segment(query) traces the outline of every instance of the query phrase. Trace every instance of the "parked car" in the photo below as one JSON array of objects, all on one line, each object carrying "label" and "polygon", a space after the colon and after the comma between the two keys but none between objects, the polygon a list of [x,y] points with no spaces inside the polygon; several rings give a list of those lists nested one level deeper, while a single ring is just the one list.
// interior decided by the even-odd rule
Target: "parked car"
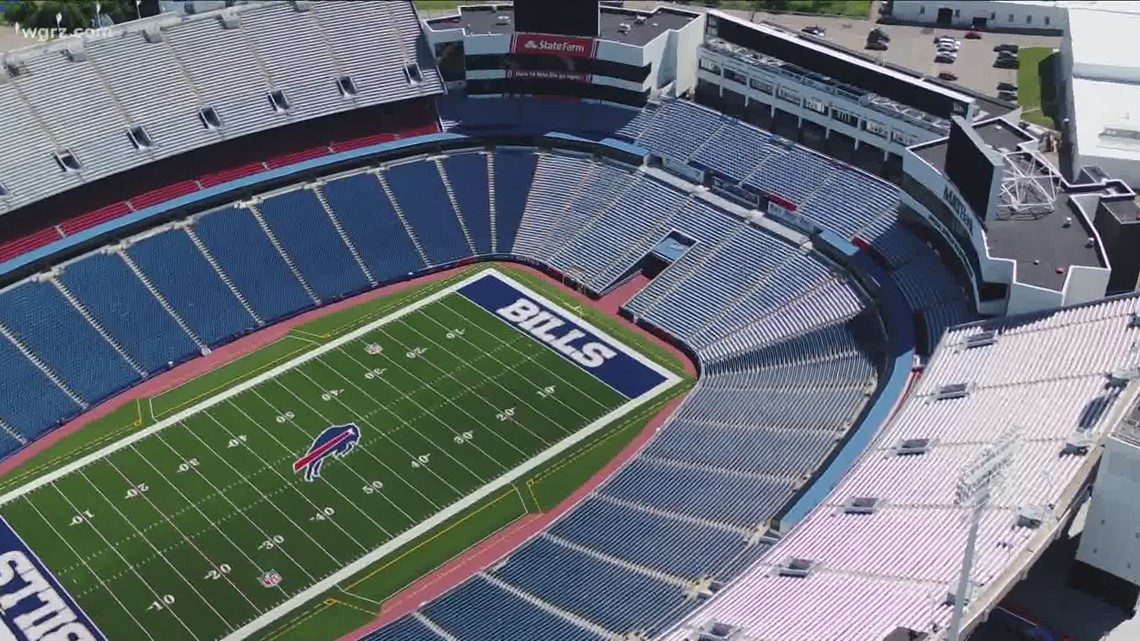
[{"label": "parked car", "polygon": [[1019,68],[1019,60],[1015,57],[1000,57],[995,60],[994,67],[999,68],[1015,69]]},{"label": "parked car", "polygon": [[891,38],[882,28],[876,27],[869,32],[868,37],[868,41],[875,40],[879,40],[885,42],[890,42]]},{"label": "parked car", "polygon": [[936,44],[935,46],[936,50],[943,51],[949,51],[958,52],[960,49],[960,43],[948,41],[944,41]]},{"label": "parked car", "polygon": [[967,31],[964,37],[967,39],[978,40],[982,39],[982,34],[977,31],[971,30]]},{"label": "parked car", "polygon": [[936,56],[934,60],[936,63],[953,64],[956,60],[956,56],[951,55],[953,54],[939,52]]},{"label": "parked car", "polygon": [[997,97],[1001,100],[1012,102],[1017,102],[1017,93],[1013,91],[999,91]]},{"label": "parked car", "polygon": [[993,50],[995,52],[1002,52],[1017,53],[1019,50],[1019,45],[1014,44],[1002,43],[1003,44],[996,45]]},{"label": "parked car", "polygon": [[940,71],[937,76],[940,79],[950,81],[958,81],[958,76],[952,72],[946,71]]},{"label": "parked car", "polygon": [[957,39],[950,36],[938,36],[934,38],[934,44],[938,44],[944,42],[948,42],[956,44],[961,44]]},{"label": "parked car", "polygon": [[1016,92],[1018,88],[1015,84],[1008,82],[1001,82],[997,84],[997,90],[1002,91],[1011,91]]},{"label": "parked car", "polygon": [[869,40],[866,44],[865,48],[869,50],[882,51],[887,51],[889,47],[886,41],[878,40]]},{"label": "parked car", "polygon": [[809,26],[801,29],[801,32],[817,37],[821,38],[826,37],[826,31],[822,28],[818,26]]}]

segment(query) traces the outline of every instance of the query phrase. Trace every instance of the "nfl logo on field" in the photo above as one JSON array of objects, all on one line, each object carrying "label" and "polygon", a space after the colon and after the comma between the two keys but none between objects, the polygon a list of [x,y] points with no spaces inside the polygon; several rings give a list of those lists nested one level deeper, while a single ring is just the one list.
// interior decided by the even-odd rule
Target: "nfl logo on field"
[{"label": "nfl logo on field", "polygon": [[264,573],[260,576],[260,582],[264,587],[269,588],[277,587],[282,582],[282,577],[276,570],[271,570]]},{"label": "nfl logo on field", "polygon": [[372,343],[366,346],[366,352],[370,355],[379,355],[382,351],[382,347],[378,344]]}]

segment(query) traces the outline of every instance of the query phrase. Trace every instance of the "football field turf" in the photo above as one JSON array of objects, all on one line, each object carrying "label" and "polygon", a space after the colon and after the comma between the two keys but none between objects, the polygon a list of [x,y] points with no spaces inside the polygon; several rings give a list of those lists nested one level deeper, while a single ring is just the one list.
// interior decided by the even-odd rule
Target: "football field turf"
[{"label": "football field turf", "polygon": [[208,641],[243,638],[282,617],[294,608],[557,458],[568,449],[679,383],[681,379],[514,281],[488,269],[179,412],[162,421],[0,496],[1,535],[13,573],[0,566],[0,603],[6,623],[31,638],[32,627],[58,628],[43,612],[66,617],[60,608],[36,610],[29,596],[50,581],[83,624],[88,617],[98,630],[92,638]]}]

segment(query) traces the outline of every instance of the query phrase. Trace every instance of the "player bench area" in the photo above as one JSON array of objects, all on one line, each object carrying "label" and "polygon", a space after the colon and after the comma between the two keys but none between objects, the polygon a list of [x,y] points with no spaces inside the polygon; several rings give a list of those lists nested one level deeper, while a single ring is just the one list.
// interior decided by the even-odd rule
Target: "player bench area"
[{"label": "player bench area", "polygon": [[133,435],[0,496],[0,548],[14,572],[0,572],[0,621],[16,639],[37,639],[48,633],[75,632],[74,639],[216,640],[240,638],[266,626],[313,597],[565,453],[570,448],[680,382],[676,376],[502,273],[488,268]]}]

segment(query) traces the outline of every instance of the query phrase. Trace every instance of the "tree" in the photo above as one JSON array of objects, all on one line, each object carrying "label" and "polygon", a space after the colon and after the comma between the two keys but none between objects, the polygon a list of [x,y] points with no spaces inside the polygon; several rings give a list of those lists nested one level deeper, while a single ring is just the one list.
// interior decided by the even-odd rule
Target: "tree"
[{"label": "tree", "polygon": [[[22,0],[21,2],[10,4],[4,12],[4,19],[11,24],[18,24],[31,28],[55,28],[59,26],[72,31],[88,28],[93,25],[96,3],[90,0]],[[132,19],[136,16],[134,0],[100,0],[100,13],[117,23]],[[57,13],[62,17],[57,26],[56,17]]]}]

